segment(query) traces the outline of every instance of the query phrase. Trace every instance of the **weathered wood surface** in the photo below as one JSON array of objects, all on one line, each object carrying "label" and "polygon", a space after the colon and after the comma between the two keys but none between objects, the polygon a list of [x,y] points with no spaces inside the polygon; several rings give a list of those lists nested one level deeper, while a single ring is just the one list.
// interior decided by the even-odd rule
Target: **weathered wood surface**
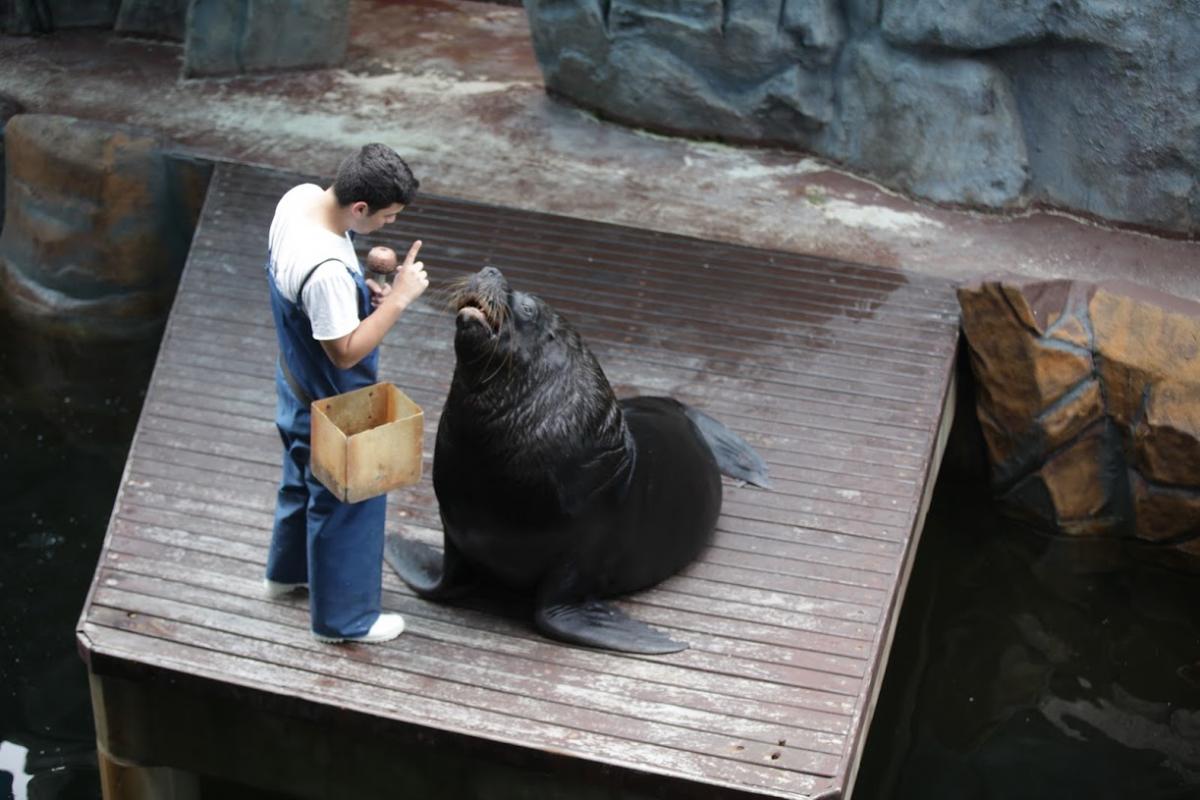
[{"label": "weathered wood surface", "polygon": [[275,344],[263,270],[266,231],[277,199],[299,177],[222,164],[217,169],[160,352],[79,634],[85,650],[106,663],[190,675],[260,693],[306,699],[315,714],[350,709],[385,720],[463,734],[506,748],[542,750],[551,764],[563,759],[694,782],[697,796],[799,797],[845,788],[852,775],[896,612],[941,422],[957,337],[957,309],[948,284],[891,271],[425,196],[362,247],[384,242],[402,252],[417,237],[435,286],[403,318],[384,343],[383,375],[426,409],[425,480],[391,494],[387,527],[440,544],[428,459],[453,363],[453,317],[438,306],[438,286],[489,263],[501,268],[514,286],[539,293],[571,319],[590,343],[620,395],[667,393],[720,417],[750,440],[769,462],[775,490],[766,492],[728,482],[714,546],[680,576],[620,602],[627,611],[693,645],[678,655],[642,658],[565,646],[539,638],[525,620],[419,601],[385,568],[384,607],[405,614],[410,628],[399,640],[382,646],[327,646],[310,639],[304,599],[267,600],[260,592],[281,453],[273,421]]}]

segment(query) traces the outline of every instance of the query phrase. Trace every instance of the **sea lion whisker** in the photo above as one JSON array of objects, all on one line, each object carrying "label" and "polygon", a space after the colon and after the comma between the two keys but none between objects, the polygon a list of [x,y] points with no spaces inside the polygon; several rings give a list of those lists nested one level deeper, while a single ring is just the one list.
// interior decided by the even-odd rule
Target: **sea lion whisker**
[{"label": "sea lion whisker", "polygon": [[[480,371],[485,372],[490,368],[492,361],[496,356],[499,349],[500,341],[498,336],[491,343],[486,355],[486,360]],[[505,358],[497,368],[480,380],[481,385],[489,382],[500,372],[511,357],[511,352],[505,352]]]},{"label": "sea lion whisker", "polygon": [[[506,365],[510,363],[511,353],[506,353],[504,358],[495,370],[494,370],[480,381],[481,385],[489,382],[504,369]],[[495,355],[498,348],[498,341],[493,347],[489,355],[488,365],[485,365],[485,369],[491,364],[491,357]]]},{"label": "sea lion whisker", "polygon": [[452,293],[449,287],[436,287],[428,291],[430,295],[429,300],[432,305],[448,309],[453,308],[453,302]]}]

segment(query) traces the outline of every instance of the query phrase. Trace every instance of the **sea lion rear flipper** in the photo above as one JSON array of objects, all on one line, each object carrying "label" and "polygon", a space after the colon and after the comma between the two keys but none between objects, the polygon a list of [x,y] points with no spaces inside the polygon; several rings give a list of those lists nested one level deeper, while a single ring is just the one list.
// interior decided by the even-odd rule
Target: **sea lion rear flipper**
[{"label": "sea lion rear flipper", "polygon": [[404,582],[420,596],[426,599],[445,600],[463,595],[472,585],[469,570],[453,546],[447,540],[443,554],[423,543],[406,539],[392,532],[385,537],[384,558]]},{"label": "sea lion rear flipper", "polygon": [[771,488],[767,467],[760,455],[745,441],[719,421],[696,409],[681,403],[683,410],[696,426],[711,450],[722,474],[767,489]]},{"label": "sea lion rear flipper", "polygon": [[622,652],[645,654],[664,654],[678,652],[689,648],[686,643],[676,641],[659,631],[626,615],[617,608],[602,602],[593,600],[574,603],[556,603],[538,606],[535,615],[535,622],[539,630],[548,636],[564,641]]}]

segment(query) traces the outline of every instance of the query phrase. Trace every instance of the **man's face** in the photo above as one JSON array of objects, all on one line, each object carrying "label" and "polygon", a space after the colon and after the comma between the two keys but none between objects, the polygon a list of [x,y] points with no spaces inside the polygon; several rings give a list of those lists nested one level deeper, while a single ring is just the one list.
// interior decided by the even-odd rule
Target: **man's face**
[{"label": "man's face", "polygon": [[370,213],[368,205],[364,202],[357,202],[352,207],[354,223],[352,229],[358,234],[368,234],[378,230],[385,225],[393,222],[405,206],[399,203],[377,210],[374,214]]}]

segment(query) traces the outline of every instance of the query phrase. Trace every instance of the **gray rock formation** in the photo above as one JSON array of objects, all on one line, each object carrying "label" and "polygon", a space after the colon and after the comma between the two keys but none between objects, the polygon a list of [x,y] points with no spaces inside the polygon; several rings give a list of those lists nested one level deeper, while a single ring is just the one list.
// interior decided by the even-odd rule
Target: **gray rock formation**
[{"label": "gray rock formation", "polygon": [[616,120],[665,132],[791,146],[822,155],[922,198],[987,208],[1011,208],[1041,202],[1118,221],[1188,233],[1200,233],[1200,5],[1198,0],[697,0],[525,0],[535,48],[549,90]]},{"label": "gray rock formation", "polygon": [[0,4],[0,30],[12,34],[46,33],[58,29],[85,27],[113,27],[120,0],[9,0]]},{"label": "gray rock formation", "polygon": [[183,41],[185,37],[187,13],[189,4],[188,0],[122,0],[114,25],[116,32],[123,34],[167,39],[177,41]]},{"label": "gray rock formation", "polygon": [[0,0],[0,32],[15,34],[41,34],[64,28],[90,27],[113,28],[117,33],[175,40],[185,43],[183,74],[187,77],[230,75],[251,72],[325,67],[343,62],[348,42],[349,26],[349,3],[345,0]]},{"label": "gray rock formation", "polygon": [[614,0],[610,3],[528,2],[534,45],[550,89],[630,123],[692,135],[717,135],[738,140],[764,140],[804,146],[833,119],[832,67],[843,40],[842,22],[832,0],[819,0],[791,13],[767,17],[763,12],[770,2],[723,3],[719,0],[702,0],[684,4],[656,3],[681,9],[673,12],[649,10],[635,0]]},{"label": "gray rock formation", "polygon": [[344,58],[348,40],[348,2],[340,0],[190,0],[184,56],[184,76],[211,76],[270,70],[322,67],[340,63]]},{"label": "gray rock formation", "polygon": [[818,151],[865,170],[886,183],[921,197],[943,202],[1002,208],[1018,202],[1029,178],[1029,165],[1016,101],[1004,75],[991,66],[970,59],[953,56],[918,56],[892,47],[874,36],[849,44],[834,87],[840,111],[819,142]]}]

